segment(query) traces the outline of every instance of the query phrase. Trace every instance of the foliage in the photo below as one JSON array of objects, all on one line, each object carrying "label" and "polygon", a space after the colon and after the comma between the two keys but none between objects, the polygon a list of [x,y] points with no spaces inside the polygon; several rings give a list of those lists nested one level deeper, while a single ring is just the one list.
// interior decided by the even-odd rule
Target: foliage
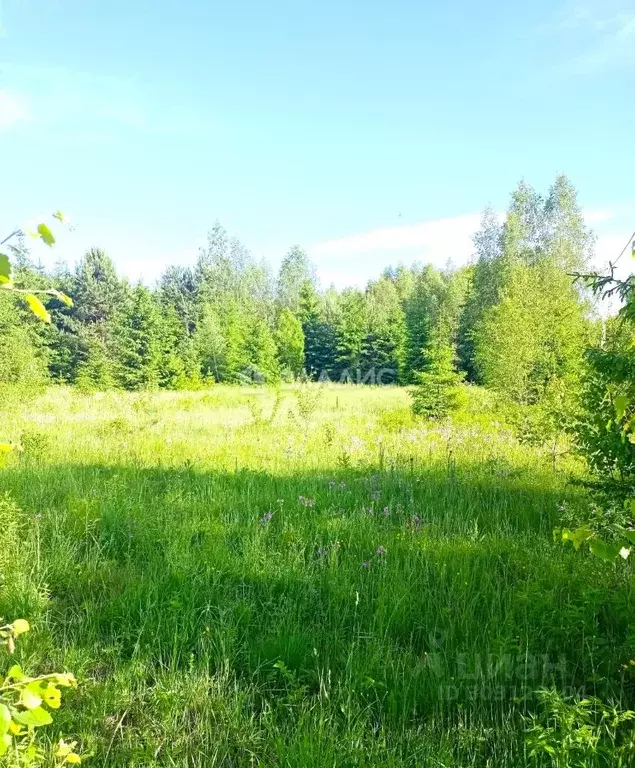
[{"label": "foliage", "polygon": [[591,338],[588,306],[568,273],[586,264],[592,249],[593,239],[585,227],[574,189],[564,177],[559,176],[545,201],[527,184],[521,183],[514,192],[505,222],[501,227],[491,212],[486,212],[481,232],[474,238],[479,258],[474,271],[461,334],[462,360],[470,376],[520,403],[539,403],[553,379],[562,379],[568,388],[574,388],[581,373],[584,350]]},{"label": "foliage", "polygon": [[[586,282],[596,294],[605,296],[616,294],[622,299],[623,305],[617,318],[607,323],[601,344],[588,350],[587,357],[588,365],[582,395],[583,411],[576,425],[578,444],[597,480],[596,486],[609,505],[623,505],[629,519],[626,527],[618,525],[614,528],[612,540],[608,541],[587,524],[572,532],[563,531],[563,538],[572,538],[576,547],[582,542],[588,542],[590,550],[604,559],[627,558],[635,538],[635,311],[635,296],[633,276],[623,280],[616,280],[613,264],[609,275],[578,274],[578,278]],[[635,256],[635,239],[627,244]]]},{"label": "foliage", "polygon": [[283,307],[278,314],[275,332],[275,340],[280,370],[286,372],[290,378],[298,378],[304,370],[304,357],[305,353],[304,346],[305,341],[301,323],[297,317],[288,309]]},{"label": "foliage", "polygon": [[162,358],[162,344],[161,337],[164,330],[157,304],[149,290],[139,283],[126,297],[125,301],[119,306],[113,330],[114,343],[118,351],[118,358],[116,367],[118,379],[123,387],[128,390],[151,389],[158,385],[161,367],[165,362]]},{"label": "foliage", "polygon": [[[110,257],[99,248],[90,248],[73,270],[60,266],[50,274],[27,267],[28,253],[20,247],[18,265],[24,281],[14,280],[12,297],[51,321],[50,330],[29,322],[3,328],[6,357],[4,378],[27,380],[33,366],[56,381],[77,384],[87,390],[121,387],[132,390],[151,388],[179,389],[213,383],[292,379],[304,374],[313,380],[373,384],[415,383],[434,344],[456,348],[458,368],[471,380],[483,383],[522,403],[539,403],[554,378],[575,390],[580,375],[582,352],[589,340],[588,308],[579,289],[572,286],[568,272],[583,268],[592,249],[592,238],[585,228],[572,185],[559,176],[545,199],[523,182],[514,192],[504,225],[492,211],[485,212],[482,230],[474,236],[477,264],[466,268],[440,270],[428,265],[390,267],[363,289],[320,290],[314,266],[300,246],[291,247],[275,276],[216,221],[194,267],[169,266],[153,289],[130,285],[118,275]],[[45,242],[53,244],[48,226],[34,233]],[[47,294],[47,309],[40,305],[37,291]],[[8,256],[0,262],[8,279]]]},{"label": "foliage", "polygon": [[416,415],[421,415],[431,418],[438,418],[446,416],[458,407],[461,401],[461,392],[459,386],[463,378],[462,374],[456,372],[454,365],[454,349],[449,345],[439,345],[433,344],[424,359],[425,369],[417,377],[417,387],[412,391],[413,405],[413,410]]},{"label": "foliage", "polygon": [[[42,750],[36,745],[36,729],[53,723],[52,715],[61,705],[61,687],[76,687],[76,681],[73,675],[68,673],[55,673],[32,677],[25,675],[20,666],[15,664],[6,670],[4,677],[0,677],[0,761],[11,758],[14,766],[30,766],[39,765],[44,757]],[[30,631],[30,624],[22,618],[0,627],[0,643],[10,654],[14,654],[17,638]],[[69,744],[61,740],[55,754],[55,765],[82,763],[81,757],[74,751],[76,741]]]},{"label": "foliage", "polygon": [[576,427],[578,445],[586,457],[592,470],[598,478],[602,478],[609,491],[618,493],[622,498],[631,491],[635,492],[635,444],[631,439],[635,407],[635,323],[625,316],[607,321],[602,345],[587,350],[587,368],[581,395],[582,413]]},{"label": "foliage", "polygon": [[535,758],[545,757],[553,768],[587,768],[591,765],[601,764],[615,768],[626,768],[635,758],[635,712],[621,709],[618,705],[607,705],[596,697],[575,698],[562,696],[557,690],[539,690],[539,699],[542,711],[526,718],[528,725],[527,741],[530,757]]}]

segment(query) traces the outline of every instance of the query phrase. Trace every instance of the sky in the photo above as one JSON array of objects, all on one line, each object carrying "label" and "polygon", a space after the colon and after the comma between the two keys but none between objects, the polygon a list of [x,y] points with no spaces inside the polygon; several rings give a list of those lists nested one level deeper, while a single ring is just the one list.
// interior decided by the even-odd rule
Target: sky
[{"label": "sky", "polygon": [[305,247],[316,263],[323,285],[363,284],[390,263],[464,264],[474,255],[471,239],[485,205],[504,212],[512,189],[523,178],[545,194],[557,173],[565,172],[578,189],[581,203],[597,236],[598,264],[617,256],[635,228],[635,11],[633,0],[498,2],[386,0],[180,0],[0,0],[0,207],[3,231],[59,209],[71,216],[76,228],[62,235],[53,253],[36,252],[46,263],[73,262],[90,246],[104,247],[126,277],[153,282],[168,264],[191,264],[215,220],[275,268],[293,243]]}]

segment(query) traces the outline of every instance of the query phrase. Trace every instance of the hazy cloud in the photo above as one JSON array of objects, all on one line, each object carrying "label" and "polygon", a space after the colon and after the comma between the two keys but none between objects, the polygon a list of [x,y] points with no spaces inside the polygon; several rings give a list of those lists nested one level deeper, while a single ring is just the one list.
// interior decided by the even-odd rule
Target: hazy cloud
[{"label": "hazy cloud", "polygon": [[11,93],[4,89],[0,89],[0,129],[5,128],[9,128],[18,123],[29,119],[28,111],[24,102],[21,98]]},{"label": "hazy cloud", "polygon": [[589,2],[580,4],[566,5],[560,9],[555,26],[551,30],[564,35],[568,43],[580,51],[570,60],[568,68],[571,72],[578,74],[587,74],[619,68],[635,66],[635,10],[631,2],[612,2]]}]

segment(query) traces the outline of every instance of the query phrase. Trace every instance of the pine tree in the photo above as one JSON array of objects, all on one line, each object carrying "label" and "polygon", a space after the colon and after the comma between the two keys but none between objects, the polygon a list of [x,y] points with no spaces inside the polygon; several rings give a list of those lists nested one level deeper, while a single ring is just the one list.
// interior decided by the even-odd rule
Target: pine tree
[{"label": "pine tree", "polygon": [[302,287],[300,295],[299,308],[299,314],[305,341],[305,369],[308,376],[314,380],[334,379],[337,363],[337,335],[333,323],[324,318],[321,305],[320,298],[312,284],[308,280]]},{"label": "pine tree", "polygon": [[363,375],[367,376],[372,372],[371,382],[376,383],[396,383],[402,379],[406,336],[405,331],[405,318],[395,283],[386,276],[369,285],[366,292],[366,307],[367,325],[360,358],[360,363]]},{"label": "pine tree", "polygon": [[0,384],[43,385],[48,378],[46,349],[38,332],[36,323],[23,307],[21,298],[3,290],[0,294],[0,347],[2,351],[0,355]]},{"label": "pine tree", "polygon": [[74,381],[77,387],[84,391],[102,391],[114,388],[117,384],[115,377],[115,369],[110,348],[106,344],[104,340],[105,333],[99,330],[99,323],[92,323],[80,327],[78,334],[80,351]]},{"label": "pine tree", "polygon": [[362,352],[367,329],[366,308],[363,294],[358,289],[345,289],[340,296],[339,307],[339,317],[336,330],[337,334],[337,361],[338,377],[343,381],[355,382],[362,377],[361,365],[362,361]]},{"label": "pine tree", "polygon": [[425,353],[440,316],[440,308],[445,290],[444,280],[442,274],[432,266],[428,266],[414,271],[412,291],[404,306],[406,327],[406,344],[405,355],[407,375],[405,377],[407,381],[414,381],[417,372],[423,370],[425,363]]},{"label": "pine tree", "polygon": [[125,389],[134,390],[148,389],[159,386],[162,344],[161,339],[161,322],[158,306],[151,292],[141,284],[137,284],[120,308],[114,328],[114,335],[118,354],[117,377],[120,383]]},{"label": "pine tree", "polygon": [[412,391],[413,405],[413,410],[417,415],[421,415],[431,418],[438,418],[446,416],[460,404],[461,398],[459,386],[463,378],[463,374],[457,373],[454,366],[454,359],[455,351],[451,345],[443,342],[432,341],[424,354],[424,370],[416,375],[416,388]]}]

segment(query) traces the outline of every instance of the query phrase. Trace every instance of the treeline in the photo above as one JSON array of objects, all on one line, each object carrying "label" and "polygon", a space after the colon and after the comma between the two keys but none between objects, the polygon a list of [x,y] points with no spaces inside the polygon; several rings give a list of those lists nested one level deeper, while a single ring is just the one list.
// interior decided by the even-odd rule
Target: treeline
[{"label": "treeline", "polygon": [[49,273],[31,264],[24,249],[14,254],[15,283],[36,287],[54,287],[74,298],[72,308],[52,299],[47,304],[53,320],[48,327],[31,318],[15,295],[0,296],[0,331],[3,348],[0,381],[49,379],[95,389],[189,388],[208,382],[280,381],[300,378],[361,383],[414,383],[420,374],[442,364],[463,372],[467,379],[500,389],[519,402],[536,402],[554,380],[565,381],[579,374],[582,355],[594,328],[587,302],[569,274],[585,268],[592,250],[592,237],[585,227],[573,187],[565,177],[558,177],[545,199],[523,182],[515,190],[504,222],[487,210],[481,228],[474,238],[476,257],[472,266],[442,270],[422,265],[390,267],[364,289],[320,290],[314,267],[301,247],[292,247],[274,276],[266,264],[256,263],[244,246],[216,223],[194,267],[170,266],[152,289],[120,278],[110,258],[100,249],[90,249],[72,271],[62,265]]}]

